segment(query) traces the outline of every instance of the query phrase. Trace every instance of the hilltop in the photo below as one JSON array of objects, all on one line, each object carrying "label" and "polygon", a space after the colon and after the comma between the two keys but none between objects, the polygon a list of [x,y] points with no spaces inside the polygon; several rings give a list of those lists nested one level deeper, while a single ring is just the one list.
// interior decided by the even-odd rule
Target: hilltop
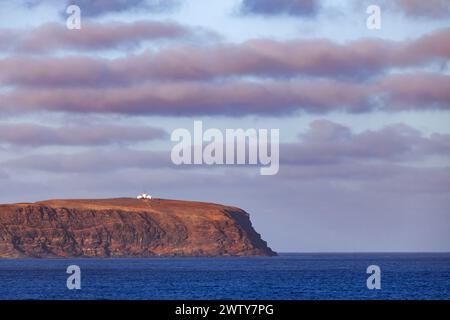
[{"label": "hilltop", "polygon": [[244,210],[234,207],[202,202],[157,199],[141,200],[130,198],[117,198],[113,199],[48,200],[34,203],[0,204],[0,258],[36,257],[40,258],[65,257],[136,257],[172,256],[270,256],[275,254],[257,232],[253,229],[249,216]]}]

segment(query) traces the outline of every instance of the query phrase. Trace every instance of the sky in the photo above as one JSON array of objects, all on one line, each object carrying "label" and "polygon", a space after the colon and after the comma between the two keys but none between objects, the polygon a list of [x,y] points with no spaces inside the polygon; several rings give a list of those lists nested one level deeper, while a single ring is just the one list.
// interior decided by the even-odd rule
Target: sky
[{"label": "sky", "polygon": [[[281,252],[442,251],[450,250],[450,0],[337,1],[315,0],[92,0],[19,0],[0,2],[0,203],[28,202],[58,198],[96,198],[133,197],[144,190],[159,198],[208,201],[236,206],[249,212],[254,227],[274,250]],[[232,129],[280,129],[280,169],[277,175],[262,176],[256,166],[176,166],[171,161],[171,132],[179,127],[192,130],[195,120],[202,120],[205,128]],[[81,30],[68,30],[66,9],[72,3],[81,8]],[[381,29],[369,29],[366,24],[368,5],[378,5],[381,10]]]}]

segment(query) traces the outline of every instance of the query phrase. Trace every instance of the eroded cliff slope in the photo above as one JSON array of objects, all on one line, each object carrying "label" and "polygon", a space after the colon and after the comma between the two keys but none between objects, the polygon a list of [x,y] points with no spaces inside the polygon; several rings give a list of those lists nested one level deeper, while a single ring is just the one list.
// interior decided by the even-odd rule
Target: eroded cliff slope
[{"label": "eroded cliff slope", "polygon": [[0,205],[0,258],[41,257],[139,257],[162,256],[236,256],[271,255],[275,254],[252,227],[248,213],[238,208],[208,203],[157,199],[149,200],[140,200],[129,198],[99,200],[53,200],[34,203],[25,203],[6,205]]}]

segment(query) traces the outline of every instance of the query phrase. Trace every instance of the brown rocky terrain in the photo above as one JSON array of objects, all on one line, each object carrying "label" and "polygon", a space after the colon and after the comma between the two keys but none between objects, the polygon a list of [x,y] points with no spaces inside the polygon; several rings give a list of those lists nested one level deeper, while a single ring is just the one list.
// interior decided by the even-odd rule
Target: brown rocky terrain
[{"label": "brown rocky terrain", "polygon": [[252,226],[248,213],[238,208],[208,203],[157,199],[147,200],[140,200],[129,198],[99,200],[53,200],[34,203],[24,203],[0,205],[0,258],[11,258],[34,257],[44,258],[61,257],[140,257],[163,256],[234,256],[275,255]]}]

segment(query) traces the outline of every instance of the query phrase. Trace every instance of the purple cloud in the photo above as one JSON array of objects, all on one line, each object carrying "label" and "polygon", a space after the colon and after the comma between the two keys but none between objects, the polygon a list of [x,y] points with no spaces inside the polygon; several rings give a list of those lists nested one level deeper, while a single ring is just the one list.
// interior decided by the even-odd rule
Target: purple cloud
[{"label": "purple cloud", "polygon": [[319,0],[243,0],[240,7],[240,12],[243,14],[252,14],[271,15],[275,15],[284,14],[294,16],[313,16],[317,14],[319,9]]},{"label": "purple cloud", "polygon": [[0,170],[0,180],[5,180],[9,178],[9,176],[4,170]]},{"label": "purple cloud", "polygon": [[[392,164],[413,161],[420,161],[432,156],[450,157],[450,135],[436,134],[425,136],[419,131],[404,124],[389,125],[377,131],[369,130],[358,133],[353,133],[350,128],[327,120],[318,120],[311,123],[308,131],[300,136],[301,142],[281,145],[281,164],[314,166],[346,164],[350,166],[355,162],[368,161],[386,161]],[[386,175],[390,173],[384,164],[380,171],[384,170]]]},{"label": "purple cloud", "polygon": [[383,78],[379,82],[353,83],[323,80],[309,81],[270,81],[258,82],[248,81],[217,83],[191,82],[150,83],[130,87],[108,88],[25,88],[13,89],[3,94],[0,101],[0,110],[11,112],[30,112],[42,110],[54,111],[164,115],[223,115],[238,116],[252,114],[266,115],[287,114],[297,110],[303,110],[314,113],[324,113],[343,110],[356,113],[378,110],[391,111],[437,109],[447,110],[450,106],[450,77],[438,74],[410,74],[408,75],[394,75]]},{"label": "purple cloud", "polygon": [[61,10],[62,14],[66,14],[64,9],[73,4],[78,5],[81,9],[83,16],[93,18],[111,13],[119,13],[129,11],[146,11],[156,13],[171,11],[179,7],[181,1],[175,0],[67,0],[63,1],[59,0],[20,0],[23,4],[29,7],[34,7],[43,3],[58,5],[62,8]]},{"label": "purple cloud", "polygon": [[384,5],[390,6],[408,16],[413,17],[441,18],[450,17],[450,2],[447,0],[429,0],[425,1],[419,0],[390,0]]},{"label": "purple cloud", "polygon": [[[254,76],[262,78],[286,79],[300,76],[323,77],[346,80],[361,80],[383,75],[392,68],[402,68],[441,65],[450,58],[450,44],[447,40],[450,36],[450,27],[420,37],[414,40],[397,42],[374,39],[362,39],[343,44],[338,44],[328,40],[300,40],[283,42],[271,40],[252,40],[239,44],[217,44],[206,47],[189,45],[182,45],[136,55],[131,55],[111,60],[81,56],[49,57],[34,58],[26,57],[8,57],[0,60],[0,82],[6,84],[70,86],[93,85],[112,85],[161,80],[204,80],[230,78],[241,76]],[[180,36],[190,32],[179,25],[148,22],[137,22],[126,26],[116,33],[114,25],[102,25],[96,32],[71,33],[66,37],[66,31],[62,30],[46,35],[48,26],[30,35],[28,43],[22,44],[29,50],[39,50],[58,47],[64,47],[91,50],[117,45],[132,45],[147,37],[170,36]],[[36,36],[42,32],[44,36]]]},{"label": "purple cloud", "polygon": [[134,10],[147,11],[155,13],[170,11],[178,7],[181,1],[173,0],[125,0],[127,1],[119,0],[68,0],[66,5],[73,4],[77,5],[81,8],[83,16],[94,17],[113,12],[121,12]]},{"label": "purple cloud", "polygon": [[[353,177],[371,179],[391,175],[404,165],[434,157],[450,158],[450,135],[436,133],[428,136],[413,128],[404,124],[389,125],[377,130],[368,130],[358,133],[352,132],[350,128],[327,120],[317,120],[310,123],[310,129],[299,135],[299,141],[294,143],[282,143],[280,147],[280,161],[282,168],[298,167],[295,172],[313,178],[331,175],[349,179]],[[103,164],[102,170],[122,170],[134,168],[173,167],[170,160],[170,150],[154,152],[133,150],[126,148],[114,148],[102,152],[92,149],[78,153],[62,154],[36,154],[16,159],[3,163],[3,167],[19,167],[23,169],[58,171],[96,171]],[[0,127],[0,132],[3,140],[23,145],[89,145],[95,146],[111,143],[110,139],[121,139],[130,143],[144,139],[153,139],[155,134],[158,138],[164,133],[159,130],[143,128],[123,128],[119,129],[112,127],[89,131],[78,128],[67,128],[51,129],[33,126],[34,132],[21,125],[10,125],[10,127]]]},{"label": "purple cloud", "polygon": [[99,22],[85,21],[81,30],[68,30],[65,25],[61,23],[50,23],[44,24],[36,28],[32,32],[25,30],[14,30],[6,29],[0,30],[0,39],[7,42],[1,47],[6,47],[6,51],[16,51],[20,53],[41,53],[52,52],[56,50],[93,51],[107,49],[127,49],[137,47],[142,41],[153,40],[166,40],[170,39],[174,40],[193,39],[209,39],[216,36],[200,28],[187,27],[173,22],[145,21],[137,21],[128,23],[122,22]]},{"label": "purple cloud", "polygon": [[37,154],[25,156],[18,159],[3,161],[4,168],[47,172],[60,173],[78,173],[89,172],[93,173],[106,172],[125,170],[132,168],[149,169],[168,167],[175,167],[171,162],[169,153],[165,152],[141,151],[124,148],[112,150],[96,150],[92,149],[87,151],[75,153],[65,153]]},{"label": "purple cloud", "polygon": [[133,143],[141,141],[147,141],[164,138],[169,135],[164,130],[157,128],[138,126],[97,125],[85,126],[50,127],[41,125],[33,124],[19,123],[17,124],[0,124],[0,144],[4,143],[12,145],[31,146],[37,146],[60,145],[65,146],[88,145],[103,145],[112,144]]}]

